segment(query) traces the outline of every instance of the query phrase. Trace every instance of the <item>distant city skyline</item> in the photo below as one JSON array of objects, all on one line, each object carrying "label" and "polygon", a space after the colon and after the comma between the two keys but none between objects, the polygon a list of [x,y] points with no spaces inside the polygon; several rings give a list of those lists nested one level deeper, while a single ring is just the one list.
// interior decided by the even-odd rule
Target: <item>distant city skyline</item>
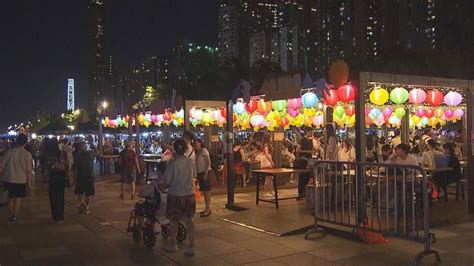
[{"label": "distant city skyline", "polygon": [[[76,107],[86,107],[87,98],[89,57],[88,48],[88,1],[77,0],[71,1],[58,1],[46,0],[40,1],[19,0],[4,2],[0,11],[0,28],[5,41],[0,42],[1,61],[0,66],[0,91],[4,94],[0,98],[0,128],[5,128],[10,124],[30,120],[36,110],[44,110],[60,112],[66,109],[66,97],[65,82],[70,76],[75,78]],[[183,39],[201,43],[207,43],[217,47],[217,0],[195,1],[191,0],[169,1],[149,1],[138,4],[134,1],[111,1],[107,11],[109,35],[106,40],[106,57],[112,55],[117,64],[132,66],[147,57],[166,54]]]}]

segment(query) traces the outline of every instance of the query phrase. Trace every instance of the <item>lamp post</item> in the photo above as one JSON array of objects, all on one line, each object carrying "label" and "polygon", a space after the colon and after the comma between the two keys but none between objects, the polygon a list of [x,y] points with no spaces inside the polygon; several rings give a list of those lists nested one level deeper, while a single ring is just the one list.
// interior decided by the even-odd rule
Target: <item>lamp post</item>
[{"label": "lamp post", "polygon": [[104,100],[101,104],[100,114],[99,125],[98,147],[99,155],[100,161],[99,159],[100,169],[100,174],[103,175],[104,173],[104,169],[103,152],[103,127],[102,122],[105,118],[105,113],[107,106],[108,108],[108,103]]}]

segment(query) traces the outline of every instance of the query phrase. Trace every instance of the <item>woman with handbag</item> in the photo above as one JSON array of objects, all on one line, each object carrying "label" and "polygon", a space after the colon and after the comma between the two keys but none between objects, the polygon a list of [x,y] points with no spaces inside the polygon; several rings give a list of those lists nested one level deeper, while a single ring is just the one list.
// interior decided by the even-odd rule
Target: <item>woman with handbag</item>
[{"label": "woman with handbag", "polygon": [[60,150],[58,140],[54,138],[47,141],[44,153],[44,161],[43,176],[45,184],[48,189],[52,216],[52,224],[61,224],[64,219],[64,210],[65,200],[64,195],[66,187],[70,187],[70,170],[69,163],[66,152]]}]

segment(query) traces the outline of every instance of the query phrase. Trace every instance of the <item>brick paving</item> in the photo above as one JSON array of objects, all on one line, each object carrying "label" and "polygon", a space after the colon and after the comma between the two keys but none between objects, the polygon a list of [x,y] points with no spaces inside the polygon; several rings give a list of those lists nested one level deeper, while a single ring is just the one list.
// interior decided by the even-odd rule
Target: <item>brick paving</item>
[{"label": "brick paving", "polygon": [[[49,204],[46,193],[38,183],[31,194],[25,201],[17,224],[8,224],[6,220],[8,216],[6,208],[0,209],[0,265],[182,265],[411,265],[415,254],[423,249],[421,244],[405,240],[393,239],[387,244],[372,245],[328,234],[305,241],[302,234],[279,237],[273,236],[222,221],[217,218],[232,215],[233,212],[223,209],[225,202],[225,196],[215,196],[213,205],[214,213],[208,218],[196,218],[196,255],[192,258],[185,257],[183,250],[187,242],[180,245],[181,250],[173,255],[160,250],[164,243],[160,236],[154,249],[148,249],[141,244],[134,244],[130,234],[126,232],[127,219],[135,201],[118,199],[119,184],[106,182],[97,184],[95,197],[90,215],[78,215],[75,207],[76,202],[71,190],[67,190],[67,199],[65,221],[63,225],[53,225],[49,223],[50,215]],[[452,226],[434,229],[438,242],[432,246],[439,250],[444,265],[474,265],[474,221]],[[250,200],[248,194],[236,194],[236,201],[244,202]],[[434,257],[424,258],[423,265],[435,265]],[[198,204],[198,211],[204,207],[201,200]],[[268,223],[278,223],[278,220],[269,220]]]}]

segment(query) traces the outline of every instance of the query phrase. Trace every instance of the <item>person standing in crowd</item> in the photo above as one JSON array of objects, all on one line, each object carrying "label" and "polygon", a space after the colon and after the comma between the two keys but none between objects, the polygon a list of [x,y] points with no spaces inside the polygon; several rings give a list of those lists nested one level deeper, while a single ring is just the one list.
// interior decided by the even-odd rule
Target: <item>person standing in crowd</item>
[{"label": "person standing in crowd", "polygon": [[131,200],[136,199],[136,193],[135,195],[136,188],[135,184],[137,175],[140,173],[140,168],[137,156],[134,150],[134,145],[132,141],[128,141],[126,144],[126,148],[120,155],[120,160],[121,182],[120,199],[124,199],[125,185],[126,183],[130,184],[131,192]]},{"label": "person standing in crowd", "polygon": [[[269,134],[264,134],[262,138],[262,150],[263,154],[270,163],[269,168],[274,168],[274,164],[272,156],[273,148],[271,142],[271,138]],[[265,180],[264,187],[264,194],[268,196],[272,196],[274,195],[273,188],[273,177],[271,176],[267,176]]]},{"label": "person standing in crowd", "polygon": [[81,214],[86,214],[91,213],[89,209],[91,198],[95,194],[94,181],[93,170],[94,156],[92,152],[86,150],[86,146],[85,142],[80,142],[76,145],[76,149],[74,152],[74,161],[73,170],[75,174],[76,180],[75,189],[75,193],[78,198],[79,202],[78,211]]},{"label": "person standing in crowd", "polygon": [[369,162],[373,162],[378,161],[376,149],[376,147],[375,145],[377,144],[375,140],[374,139],[374,135],[370,134],[367,136],[366,143],[366,153],[365,151],[366,161]]},{"label": "person standing in crowd", "polygon": [[8,206],[10,213],[9,222],[16,223],[20,211],[22,198],[26,197],[27,193],[27,189],[31,189],[31,184],[33,169],[33,159],[30,153],[25,149],[28,139],[26,135],[20,134],[17,138],[17,147],[11,149],[6,151],[0,165],[0,176],[3,176],[4,186],[9,198]]},{"label": "person standing in crowd", "polygon": [[169,242],[162,248],[169,252],[178,252],[178,247],[176,243],[176,239],[178,232],[179,220],[183,220],[186,224],[187,234],[189,241],[189,245],[184,254],[188,256],[194,256],[194,248],[195,228],[193,220],[196,208],[195,198],[193,188],[193,177],[197,176],[196,169],[196,165],[194,160],[185,154],[188,149],[188,145],[184,139],[178,139],[172,144],[176,155],[169,163],[163,175],[165,182],[169,188],[168,192],[166,216],[170,221],[170,233]]},{"label": "person standing in crowd", "polygon": [[[313,149],[313,143],[311,139],[312,135],[312,130],[309,126],[304,129],[305,134],[300,140],[299,144],[297,146],[296,150],[296,154],[298,158],[302,158],[308,160],[312,159]],[[303,200],[305,196],[305,188],[309,181],[310,177],[310,173],[300,173],[298,179],[298,195],[297,200]]]},{"label": "person standing in crowd", "polygon": [[410,149],[410,145],[402,143],[403,144],[399,144],[395,149],[397,157],[395,163],[403,165],[418,165],[418,161],[417,161],[416,157],[409,153],[411,148]]},{"label": "person standing in crowd", "polygon": [[338,157],[340,161],[345,161],[352,162],[356,160],[355,150],[349,138],[345,138],[339,150],[339,154]]},{"label": "person standing in crowd", "polygon": [[207,149],[203,145],[203,141],[197,138],[194,142],[196,157],[196,165],[197,177],[199,186],[199,190],[203,193],[205,204],[205,210],[200,212],[200,217],[208,217],[211,213],[211,206],[210,208],[211,200],[211,180],[208,173],[211,168],[211,164],[210,155]]},{"label": "person standing in crowd", "polygon": [[247,183],[246,172],[244,168],[244,163],[246,160],[246,156],[244,150],[240,141],[236,140],[234,143],[233,147],[234,163],[234,169],[235,173],[241,173],[242,175],[242,186],[246,187]]},{"label": "person standing in crowd", "polygon": [[52,223],[57,224],[62,224],[64,218],[65,197],[64,199],[65,188],[70,185],[69,175],[70,170],[69,161],[66,152],[60,150],[58,140],[52,137],[46,144],[44,155],[43,179],[48,189],[52,216]]},{"label": "person standing in crowd", "polygon": [[401,139],[401,135],[400,128],[399,130],[398,128],[394,130],[394,136],[391,141],[391,142],[393,148],[399,147],[397,146],[402,143]]},{"label": "person standing in crowd", "polygon": [[[281,153],[282,157],[282,165],[283,167],[292,168],[293,166],[293,162],[295,161],[296,157],[294,153],[293,154],[294,150],[292,143],[287,140],[283,142],[283,148]],[[296,181],[294,178],[294,173],[290,174],[290,183],[295,183]]]},{"label": "person standing in crowd", "polygon": [[193,146],[193,142],[195,138],[194,134],[192,132],[188,131],[184,131],[182,137],[182,139],[186,142],[187,146],[185,156],[190,158],[194,160],[195,162],[196,156]]},{"label": "person standing in crowd", "polygon": [[313,154],[317,156],[316,157],[320,159],[324,158],[324,150],[322,147],[321,139],[321,135],[314,132],[312,140],[313,146]]},{"label": "person standing in crowd", "polygon": [[[113,155],[113,148],[108,138],[107,137],[104,141],[103,146],[103,155],[106,156]],[[111,169],[111,165],[112,161],[110,158],[104,158],[104,173],[106,174],[110,174]]]},{"label": "person standing in crowd", "polygon": [[338,148],[337,150],[338,145],[334,125],[330,123],[328,123],[325,128],[326,134],[326,148],[325,153],[326,159],[331,161],[335,161],[337,160],[338,152]]}]

